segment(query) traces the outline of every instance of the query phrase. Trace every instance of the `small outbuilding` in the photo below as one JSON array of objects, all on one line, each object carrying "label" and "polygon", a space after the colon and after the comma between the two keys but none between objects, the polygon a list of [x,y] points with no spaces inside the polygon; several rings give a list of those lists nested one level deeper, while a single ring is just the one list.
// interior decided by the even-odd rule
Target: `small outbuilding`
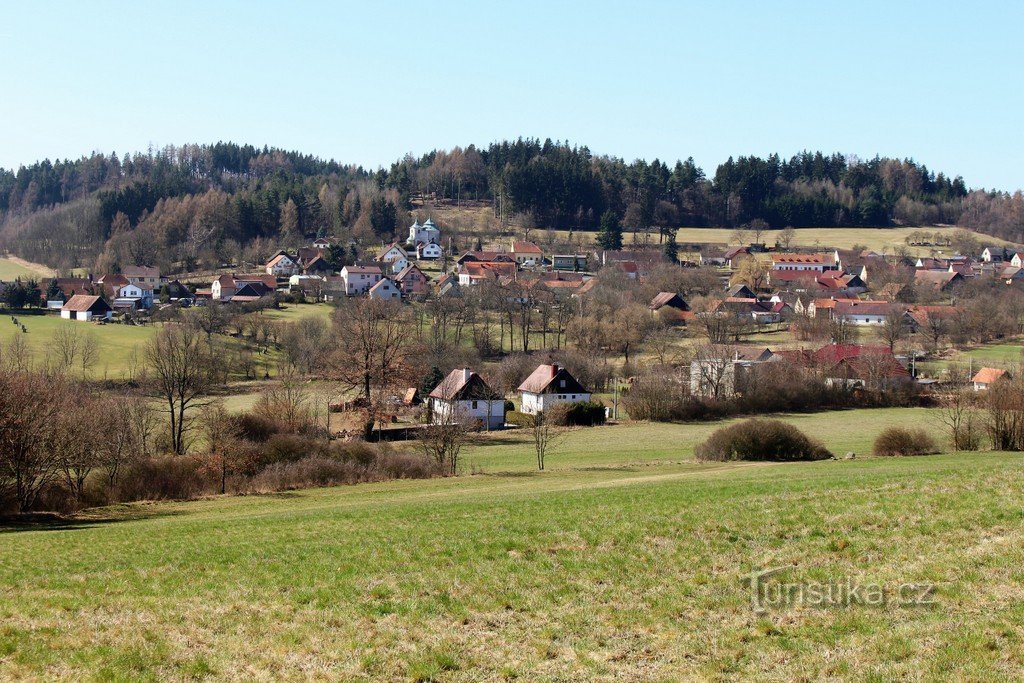
[{"label": "small outbuilding", "polygon": [[112,308],[102,297],[90,295],[76,294],[69,299],[60,309],[62,318],[83,321],[90,321],[95,318],[110,319],[112,315]]}]

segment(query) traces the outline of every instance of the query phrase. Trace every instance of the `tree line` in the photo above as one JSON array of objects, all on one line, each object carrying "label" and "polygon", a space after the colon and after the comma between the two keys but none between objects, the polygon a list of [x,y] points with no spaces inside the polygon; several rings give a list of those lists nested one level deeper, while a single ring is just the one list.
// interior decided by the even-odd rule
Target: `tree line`
[{"label": "tree line", "polygon": [[956,223],[1014,241],[1024,241],[1024,195],[969,189],[960,176],[950,176],[909,159],[871,158],[805,151],[786,159],[778,155],[730,157],[709,175],[690,158],[674,162],[635,160],[593,154],[589,148],[550,140],[520,139],[406,157],[375,171],[291,151],[231,143],[174,146],[121,157],[98,153],[76,160],[43,161],[14,170],[0,169],[0,246],[58,267],[92,266],[97,255],[106,255],[105,265],[132,258],[150,263],[157,256],[181,260],[222,257],[233,247],[261,239],[297,241],[313,235],[351,231],[355,238],[388,239],[401,229],[416,196],[435,201],[489,200],[499,218],[547,228],[594,230],[612,220],[625,230],[667,233],[676,226],[737,226],[760,220],[770,227],[927,225]]}]

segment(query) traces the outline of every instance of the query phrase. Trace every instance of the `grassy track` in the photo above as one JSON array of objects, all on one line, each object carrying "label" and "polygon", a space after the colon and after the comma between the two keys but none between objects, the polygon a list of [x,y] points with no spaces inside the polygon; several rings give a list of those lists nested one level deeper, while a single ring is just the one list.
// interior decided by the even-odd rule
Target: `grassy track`
[{"label": "grassy track", "polygon": [[[397,482],[269,496],[132,506],[97,511],[79,524],[56,530],[26,529],[0,534],[0,678],[32,677],[119,680],[204,678],[321,680],[366,679],[676,680],[681,678],[872,679],[959,677],[978,679],[1010,678],[1024,666],[1024,520],[1020,454],[982,454],[783,465],[695,464],[689,458],[693,427],[629,426],[571,435],[555,470],[539,474],[511,466],[457,479]],[[933,607],[784,608],[754,614],[742,578],[755,568],[789,566],[785,581],[932,582],[939,586]],[[866,410],[831,416],[798,416],[833,447],[858,441],[857,425],[871,422]],[[523,445],[505,444],[468,453],[478,463],[532,458]],[[915,418],[915,414],[881,411],[872,429],[888,420]]]}]

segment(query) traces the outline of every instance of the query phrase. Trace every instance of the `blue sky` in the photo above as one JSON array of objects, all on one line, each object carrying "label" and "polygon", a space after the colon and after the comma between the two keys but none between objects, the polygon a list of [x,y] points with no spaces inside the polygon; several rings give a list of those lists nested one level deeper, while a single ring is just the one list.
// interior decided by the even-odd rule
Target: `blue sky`
[{"label": "blue sky", "polygon": [[599,153],[673,161],[691,155],[709,173],[730,155],[779,153],[787,156],[804,149],[911,157],[934,169],[963,175],[970,187],[1023,188],[1024,52],[1024,2],[901,2],[763,2],[397,2],[385,3],[153,2],[0,2],[0,166],[11,168],[43,158],[76,157],[95,149],[122,154],[155,145],[225,140],[283,147],[376,168],[406,153],[525,136],[569,140]]}]

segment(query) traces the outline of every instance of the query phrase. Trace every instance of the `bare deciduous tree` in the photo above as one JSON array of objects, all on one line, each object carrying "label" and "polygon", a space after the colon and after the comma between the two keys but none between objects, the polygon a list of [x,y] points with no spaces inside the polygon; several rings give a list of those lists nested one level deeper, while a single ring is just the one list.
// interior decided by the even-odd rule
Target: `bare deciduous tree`
[{"label": "bare deciduous tree", "polygon": [[153,380],[158,394],[165,404],[169,419],[171,446],[174,454],[183,454],[186,449],[186,435],[189,430],[191,416],[189,411],[202,405],[202,398],[211,386],[210,360],[198,330],[190,325],[167,324],[151,339],[146,348],[146,357],[154,376]]}]

